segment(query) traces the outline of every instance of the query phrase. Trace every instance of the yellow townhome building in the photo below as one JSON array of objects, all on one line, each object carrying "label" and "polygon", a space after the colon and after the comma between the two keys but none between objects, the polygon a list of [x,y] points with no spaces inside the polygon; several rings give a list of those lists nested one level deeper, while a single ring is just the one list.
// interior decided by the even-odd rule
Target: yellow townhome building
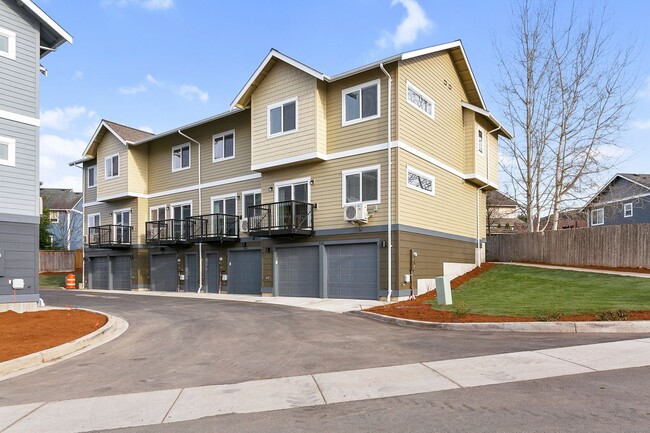
[{"label": "yellow townhome building", "polygon": [[80,160],[70,163],[84,167],[85,283],[91,289],[180,291],[362,299],[394,299],[431,287],[431,279],[470,268],[480,261],[485,230],[485,193],[498,187],[498,137],[511,135],[487,110],[460,40],[398,55],[330,77],[272,49],[231,104],[230,111],[155,135],[105,120],[101,122]]}]

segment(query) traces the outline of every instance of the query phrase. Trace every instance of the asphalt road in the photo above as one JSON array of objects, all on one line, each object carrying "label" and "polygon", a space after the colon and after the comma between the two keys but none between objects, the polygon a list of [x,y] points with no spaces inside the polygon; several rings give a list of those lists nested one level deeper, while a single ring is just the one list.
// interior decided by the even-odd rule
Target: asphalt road
[{"label": "asphalt road", "polygon": [[42,296],[47,305],[63,306],[70,305],[100,310],[122,317],[129,322],[129,329],[118,339],[91,351],[49,367],[11,379],[0,382],[0,406],[43,401],[50,401],[217,384],[237,383],[243,381],[457,358],[637,338],[642,335],[576,334],[532,334],[434,331],[405,328],[341,314],[314,311],[291,307],[211,300],[125,295],[114,293],[101,294],[59,290],[42,290]]}]

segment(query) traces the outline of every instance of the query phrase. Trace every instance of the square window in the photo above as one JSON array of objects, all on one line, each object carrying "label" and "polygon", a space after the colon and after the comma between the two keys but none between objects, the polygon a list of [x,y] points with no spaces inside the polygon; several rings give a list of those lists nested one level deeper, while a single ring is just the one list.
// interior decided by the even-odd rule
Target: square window
[{"label": "square window", "polygon": [[183,144],[172,148],[172,171],[177,171],[189,168],[190,166],[190,144]]},{"label": "square window", "polygon": [[16,56],[16,33],[5,29],[0,27],[0,56],[15,60]]},{"label": "square window", "polygon": [[213,162],[229,159],[234,157],[235,151],[235,134],[234,130],[219,134],[213,136]]},{"label": "square window", "polygon": [[295,98],[278,104],[268,106],[268,136],[270,137],[287,133],[297,130],[297,101]]},{"label": "square window", "polygon": [[105,158],[105,178],[108,179],[120,176],[119,175],[119,153]]},{"label": "square window", "polygon": [[343,172],[343,204],[363,203],[374,204],[379,203],[379,167],[369,167],[356,170],[350,170]]},{"label": "square window", "polygon": [[361,121],[370,120],[379,117],[379,102],[380,81],[376,80],[371,82],[363,84],[359,86],[349,88],[342,91],[343,117],[342,125],[357,123]]},{"label": "square window", "polygon": [[15,166],[15,156],[16,144],[15,140],[10,138],[0,137],[0,165]]},{"label": "square window", "polygon": [[91,187],[95,187],[96,185],[96,166],[89,166],[87,172],[87,184],[89,188]]},{"label": "square window", "polygon": [[627,203],[625,204],[624,205],[624,217],[627,218],[632,217],[633,215],[633,203]]}]

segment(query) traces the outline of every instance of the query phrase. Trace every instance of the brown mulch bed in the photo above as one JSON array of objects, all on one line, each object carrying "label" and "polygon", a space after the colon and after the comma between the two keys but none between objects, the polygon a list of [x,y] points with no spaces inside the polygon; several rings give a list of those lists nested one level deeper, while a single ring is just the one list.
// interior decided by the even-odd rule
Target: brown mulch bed
[{"label": "brown mulch bed", "polygon": [[[371,308],[364,311],[405,319],[433,322],[464,323],[525,322],[537,321],[534,317],[511,316],[496,316],[471,313],[460,315],[453,311],[437,310],[433,309],[423,301],[436,300],[436,290],[434,289],[413,299]],[[494,263],[484,263],[479,267],[452,280],[451,285],[452,290],[469,280],[476,277],[494,266]],[[576,315],[566,315],[549,321],[598,321],[597,314],[578,314]],[[628,320],[650,320],[650,311],[634,311],[628,313]]]},{"label": "brown mulch bed", "polygon": [[548,266],[567,267],[582,269],[588,269],[610,271],[620,272],[641,273],[650,274],[650,269],[641,267],[613,267],[599,266],[585,265],[581,266],[573,265],[563,265],[551,264],[540,262],[521,261],[520,263],[542,265]]},{"label": "brown mulch bed", "polygon": [[107,317],[103,315],[82,310],[69,309],[67,310],[50,310],[22,313],[22,314],[11,311],[0,313],[0,362],[20,357],[66,343],[88,334],[106,325]]}]

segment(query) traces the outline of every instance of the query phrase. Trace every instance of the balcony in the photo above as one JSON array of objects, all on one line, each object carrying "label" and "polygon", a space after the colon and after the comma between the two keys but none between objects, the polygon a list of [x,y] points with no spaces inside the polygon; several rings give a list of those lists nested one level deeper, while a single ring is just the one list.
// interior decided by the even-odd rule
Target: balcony
[{"label": "balcony", "polygon": [[146,244],[163,245],[183,245],[189,243],[189,239],[188,220],[172,219],[167,220],[153,221],[146,222]]},{"label": "balcony", "polygon": [[314,204],[292,200],[252,206],[248,207],[246,220],[249,235],[257,237],[280,237],[303,236],[312,236],[314,233],[313,214]]},{"label": "balcony", "polygon": [[190,217],[187,223],[189,236],[188,239],[191,242],[237,242],[239,239],[239,225],[240,217],[237,215],[223,214],[213,214]]},{"label": "balcony", "polygon": [[133,227],[129,226],[115,225],[99,225],[101,226],[89,227],[88,230],[88,246],[96,248],[130,248],[132,236]]}]

